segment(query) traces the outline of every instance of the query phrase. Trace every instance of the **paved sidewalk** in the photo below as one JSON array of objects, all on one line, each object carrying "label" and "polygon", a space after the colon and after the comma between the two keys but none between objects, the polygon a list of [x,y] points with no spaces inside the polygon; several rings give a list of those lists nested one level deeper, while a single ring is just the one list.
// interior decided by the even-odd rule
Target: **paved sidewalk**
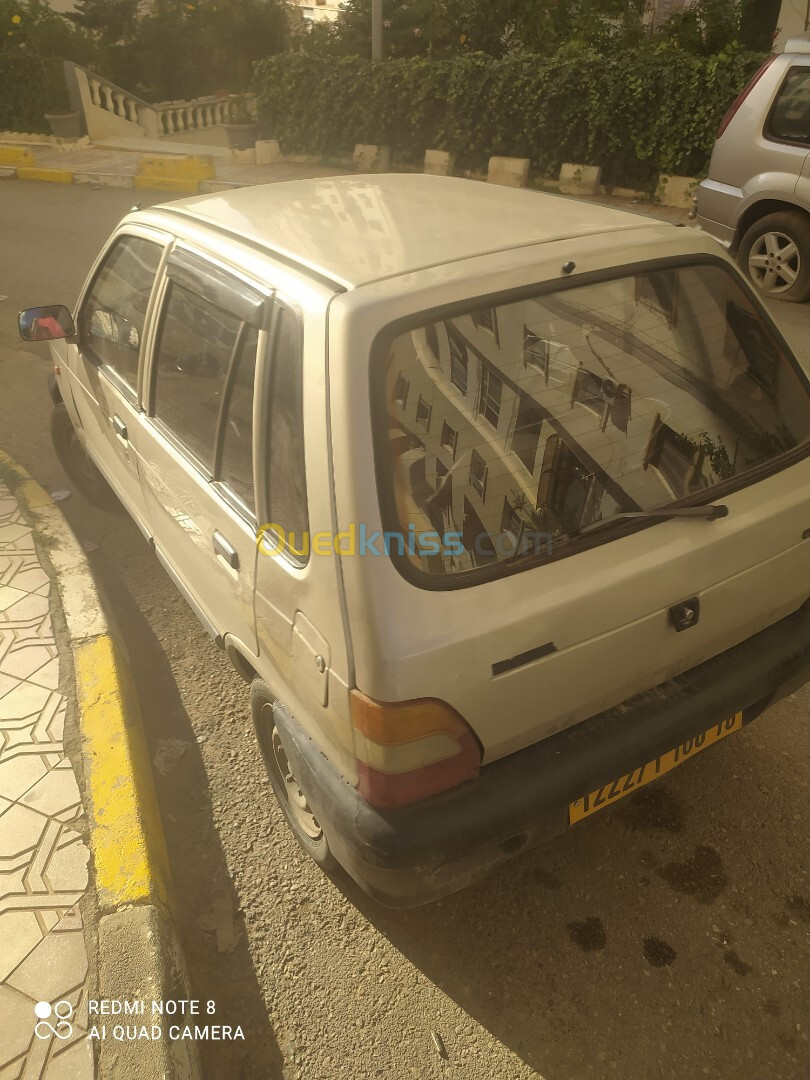
[{"label": "paved sidewalk", "polygon": [[59,659],[49,609],[51,582],[36,553],[31,530],[10,490],[0,482],[0,1033],[0,1080],[90,1080],[93,1075],[93,1054],[86,1036],[87,957],[82,916],[78,903],[88,887],[88,850],[78,830],[86,825],[77,781],[63,745],[67,700],[59,689]]}]

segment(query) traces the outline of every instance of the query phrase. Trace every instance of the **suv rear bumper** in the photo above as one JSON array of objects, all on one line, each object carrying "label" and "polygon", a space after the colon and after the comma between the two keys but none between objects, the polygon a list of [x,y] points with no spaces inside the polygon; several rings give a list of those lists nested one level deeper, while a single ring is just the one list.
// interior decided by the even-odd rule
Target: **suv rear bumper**
[{"label": "suv rear bumper", "polygon": [[560,834],[568,828],[568,804],[647,763],[740,711],[745,725],[780,698],[791,693],[810,678],[810,600],[793,615],[675,679],[528,748],[482,768],[479,779],[406,808],[386,812],[371,807],[340,777],[283,708],[273,710],[289,756],[339,862],[371,896],[390,906],[413,906],[431,901],[465,886],[500,862]]},{"label": "suv rear bumper", "polygon": [[701,229],[718,240],[727,248],[733,247],[735,240],[736,227],[741,207],[745,197],[741,189],[706,179],[699,184],[696,199],[697,215],[696,222]]}]

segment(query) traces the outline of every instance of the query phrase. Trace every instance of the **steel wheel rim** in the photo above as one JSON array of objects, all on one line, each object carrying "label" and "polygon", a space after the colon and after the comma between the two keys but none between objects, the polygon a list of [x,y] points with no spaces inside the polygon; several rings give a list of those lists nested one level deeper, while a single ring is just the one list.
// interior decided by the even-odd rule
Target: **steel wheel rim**
[{"label": "steel wheel rim", "polygon": [[309,838],[316,841],[321,839],[323,833],[318,821],[311,809],[291,767],[275,726],[273,726],[271,738],[271,745],[273,760],[283,785],[288,806],[297,823]]},{"label": "steel wheel rim", "polygon": [[801,269],[801,256],[796,242],[787,234],[777,231],[768,231],[754,242],[748,257],[748,267],[750,277],[762,292],[772,295],[778,295],[787,291],[797,282]]}]

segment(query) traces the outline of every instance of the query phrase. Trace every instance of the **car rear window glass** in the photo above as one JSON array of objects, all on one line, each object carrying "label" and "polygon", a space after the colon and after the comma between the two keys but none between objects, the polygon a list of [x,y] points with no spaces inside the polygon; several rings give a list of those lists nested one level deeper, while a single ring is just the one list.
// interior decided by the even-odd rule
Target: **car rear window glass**
[{"label": "car rear window glass", "polygon": [[[679,501],[710,502],[715,488],[743,485],[752,469],[773,462],[810,438],[810,406],[803,379],[745,292],[726,268],[706,263],[645,271],[585,285],[543,292],[512,302],[437,315],[387,339],[376,384],[376,458],[388,551],[432,579],[500,573],[509,565],[565,555],[585,527],[623,512],[657,509]],[[591,533],[590,542],[609,540],[610,528]]]},{"label": "car rear window glass", "polygon": [[769,134],[776,138],[794,142],[810,143],[810,67],[792,68],[784,81],[771,113],[769,127]]}]

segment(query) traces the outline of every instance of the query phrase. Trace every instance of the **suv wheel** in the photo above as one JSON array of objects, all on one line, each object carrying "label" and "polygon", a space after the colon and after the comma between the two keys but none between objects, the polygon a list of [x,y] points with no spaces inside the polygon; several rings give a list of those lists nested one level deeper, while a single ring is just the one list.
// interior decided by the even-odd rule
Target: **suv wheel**
[{"label": "suv wheel", "polygon": [[51,419],[51,433],[52,441],[61,465],[76,489],[92,504],[102,509],[110,511],[123,509],[122,505],[99,470],[84,450],[65,405],[62,403],[55,406]]},{"label": "suv wheel", "polygon": [[308,798],[293,770],[273,715],[274,694],[265,683],[257,677],[251,687],[251,705],[254,723],[268,777],[277,800],[290,828],[304,851],[328,874],[334,874],[338,867],[323,830],[309,803]]},{"label": "suv wheel", "polygon": [[767,215],[753,224],[743,236],[738,255],[739,263],[757,288],[765,296],[786,301],[801,302],[810,295],[810,219],[798,212],[786,211]]}]

